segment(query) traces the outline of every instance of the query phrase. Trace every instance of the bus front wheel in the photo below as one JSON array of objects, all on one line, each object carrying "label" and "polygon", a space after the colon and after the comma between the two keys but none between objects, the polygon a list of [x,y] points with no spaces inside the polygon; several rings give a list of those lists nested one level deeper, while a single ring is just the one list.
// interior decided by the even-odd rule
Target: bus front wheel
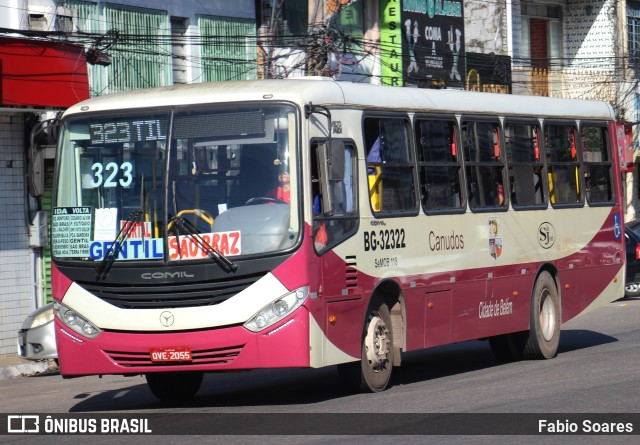
[{"label": "bus front wheel", "polygon": [[559,345],[561,316],[560,311],[560,301],[555,281],[549,272],[543,271],[539,276],[536,282],[531,302],[530,323],[530,328],[525,346],[524,353],[527,358],[542,359],[549,359],[555,357]]},{"label": "bus front wheel", "polygon": [[388,308],[385,303],[381,303],[369,311],[362,338],[361,362],[343,364],[338,366],[339,375],[349,389],[359,390],[366,392],[379,392],[385,390],[390,380],[393,366],[394,351],[391,320]]},{"label": "bus front wheel", "polygon": [[193,397],[199,389],[202,383],[204,374],[201,372],[171,372],[167,373],[150,373],[145,375],[148,386],[154,396],[161,400],[183,400]]}]

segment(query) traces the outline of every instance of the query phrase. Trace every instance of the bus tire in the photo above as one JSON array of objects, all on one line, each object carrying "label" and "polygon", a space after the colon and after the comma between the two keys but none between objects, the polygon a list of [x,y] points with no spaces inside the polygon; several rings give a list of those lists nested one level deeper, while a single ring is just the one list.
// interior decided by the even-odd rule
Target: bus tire
[{"label": "bus tire", "polygon": [[524,353],[525,342],[527,338],[526,336],[527,332],[519,332],[495,336],[489,338],[490,347],[495,358],[500,361],[506,362],[510,362],[522,360]]},{"label": "bus tire", "polygon": [[386,389],[389,383],[392,371],[394,359],[393,334],[389,310],[385,303],[380,303],[376,308],[375,304],[369,311],[362,336],[361,362],[343,364],[338,366],[339,376],[348,389],[365,392],[380,392]]},{"label": "bus tire", "polygon": [[525,345],[524,353],[527,358],[536,359],[548,359],[553,358],[556,354],[559,346],[561,317],[560,312],[560,302],[555,280],[549,272],[543,271],[539,276],[534,287],[531,303],[530,318],[530,328]]},{"label": "bus tire", "polygon": [[150,373],[145,375],[148,386],[151,391],[156,398],[169,401],[174,400],[184,400],[193,397],[197,392],[201,386],[203,379],[204,372],[170,372],[166,373]]}]

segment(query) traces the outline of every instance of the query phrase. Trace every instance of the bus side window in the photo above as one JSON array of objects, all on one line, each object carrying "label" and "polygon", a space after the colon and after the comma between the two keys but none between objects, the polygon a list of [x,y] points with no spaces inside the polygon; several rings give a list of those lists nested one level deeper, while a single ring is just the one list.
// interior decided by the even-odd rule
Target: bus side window
[{"label": "bus side window", "polygon": [[389,117],[379,118],[367,117],[364,121],[364,141],[367,152],[366,152],[368,183],[371,206],[374,213],[383,212],[415,212],[417,204],[415,193],[414,166],[410,142],[409,121],[404,118],[393,118]]},{"label": "bus side window", "polygon": [[614,199],[614,194],[612,185],[613,181],[612,165],[611,158],[609,154],[608,133],[606,126],[601,126],[589,125],[582,127],[581,132],[583,144],[583,154],[586,198],[589,204],[612,203]]},{"label": "bus side window", "polygon": [[507,203],[505,183],[503,178],[504,170],[504,163],[500,154],[499,123],[491,121],[475,121],[467,120],[462,123],[461,131],[462,135],[462,144],[465,158],[467,183],[467,190],[469,203],[471,210],[501,207],[506,208]]},{"label": "bus side window", "polygon": [[416,138],[418,147],[419,180],[422,204],[424,211],[461,209],[463,205],[462,191],[460,186],[462,170],[460,160],[457,155],[456,136],[456,126],[455,121],[439,120],[418,120],[416,124]]},{"label": "bus side window", "polygon": [[509,163],[509,183],[511,191],[511,200],[514,208],[520,208],[528,206],[538,206],[546,204],[545,196],[543,188],[543,164],[539,154],[539,128],[537,124],[515,123],[506,123],[504,128],[505,134],[505,146]]},{"label": "bus side window", "polygon": [[583,201],[580,182],[580,173],[576,136],[576,128],[573,124],[549,124],[545,126],[545,145],[546,151],[550,200],[552,205],[573,204],[579,204]]},{"label": "bus side window", "polygon": [[[335,246],[355,233],[358,219],[357,192],[356,156],[354,144],[349,142],[335,144],[342,153],[329,153],[337,148],[330,148],[327,141],[312,142],[311,171],[311,180],[313,224],[313,230],[312,234],[314,246],[317,252],[321,253]],[[331,177],[329,163],[338,161],[344,164],[338,167],[342,174],[340,178]],[[332,158],[330,162],[327,158]]]}]

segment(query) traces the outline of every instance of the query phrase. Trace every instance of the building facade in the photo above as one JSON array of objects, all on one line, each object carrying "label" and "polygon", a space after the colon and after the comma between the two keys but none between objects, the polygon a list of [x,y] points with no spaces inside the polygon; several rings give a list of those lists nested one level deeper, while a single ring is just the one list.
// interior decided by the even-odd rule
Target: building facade
[{"label": "building facade", "polygon": [[83,47],[66,43],[0,36],[0,191],[0,206],[3,216],[2,233],[0,237],[0,356],[15,354],[17,333],[25,317],[46,299],[47,213],[46,209],[50,206],[50,194],[44,194],[45,168],[52,165],[54,142],[53,128],[47,126],[50,118],[72,104],[89,97],[87,71]]},{"label": "building facade", "polygon": [[[22,322],[30,312],[50,299],[49,262],[46,222],[51,203],[51,186],[54,162],[53,142],[36,150],[32,148],[30,133],[33,128],[45,128],[48,120],[69,106],[89,97],[134,89],[204,81],[218,81],[256,78],[256,3],[252,0],[237,0],[233,2],[205,2],[194,0],[167,2],[152,0],[113,1],[53,0],[0,0],[0,75],[3,79],[0,88],[0,203],[5,219],[4,230],[0,238],[0,356],[16,354],[16,338]],[[49,67],[51,76],[60,65],[34,55],[28,65],[15,59],[15,37],[19,37],[24,49],[38,55],[43,48],[68,49],[66,41],[75,43],[73,57],[59,56],[67,64],[61,72],[69,74],[56,79],[43,77],[42,69]],[[44,190],[36,191],[30,186],[29,173],[33,160],[29,153],[36,153]],[[83,88],[73,84],[84,78]],[[19,78],[26,80],[22,85],[14,82]]]}]

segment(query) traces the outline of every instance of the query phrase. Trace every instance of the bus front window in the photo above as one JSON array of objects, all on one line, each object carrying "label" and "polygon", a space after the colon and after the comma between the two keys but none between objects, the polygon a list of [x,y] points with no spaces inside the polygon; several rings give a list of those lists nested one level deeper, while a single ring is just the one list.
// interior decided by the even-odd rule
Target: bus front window
[{"label": "bus front window", "polygon": [[[275,106],[271,107],[204,110],[175,113],[170,163],[168,215],[188,220],[209,244],[225,256],[264,254],[290,248],[295,243],[299,229],[296,212],[291,210],[297,206],[295,170],[293,161],[295,141],[295,113],[290,107]],[[170,230],[169,255],[170,260],[185,260],[201,257],[202,252],[195,248],[190,253],[188,241],[180,240],[179,231]]]},{"label": "bus front window", "polygon": [[61,136],[56,195],[52,220],[52,244],[54,256],[61,259],[80,259],[101,260],[121,232],[128,231],[128,240],[118,259],[128,260],[143,259],[163,259],[163,243],[160,237],[164,223],[162,208],[164,161],[166,157],[168,119],[166,114],[150,115],[141,115],[76,119],[65,122]]},{"label": "bus front window", "polygon": [[60,259],[103,260],[115,243],[121,248],[115,261],[128,260],[167,259],[171,261],[206,260],[208,246],[228,257],[276,252],[292,247],[298,238],[299,226],[297,207],[295,159],[295,111],[291,107],[273,106],[175,112],[171,123],[169,113],[155,115],[143,114],[113,118],[97,117],[71,120],[65,123],[60,147],[57,195],[52,222],[53,254]]}]

